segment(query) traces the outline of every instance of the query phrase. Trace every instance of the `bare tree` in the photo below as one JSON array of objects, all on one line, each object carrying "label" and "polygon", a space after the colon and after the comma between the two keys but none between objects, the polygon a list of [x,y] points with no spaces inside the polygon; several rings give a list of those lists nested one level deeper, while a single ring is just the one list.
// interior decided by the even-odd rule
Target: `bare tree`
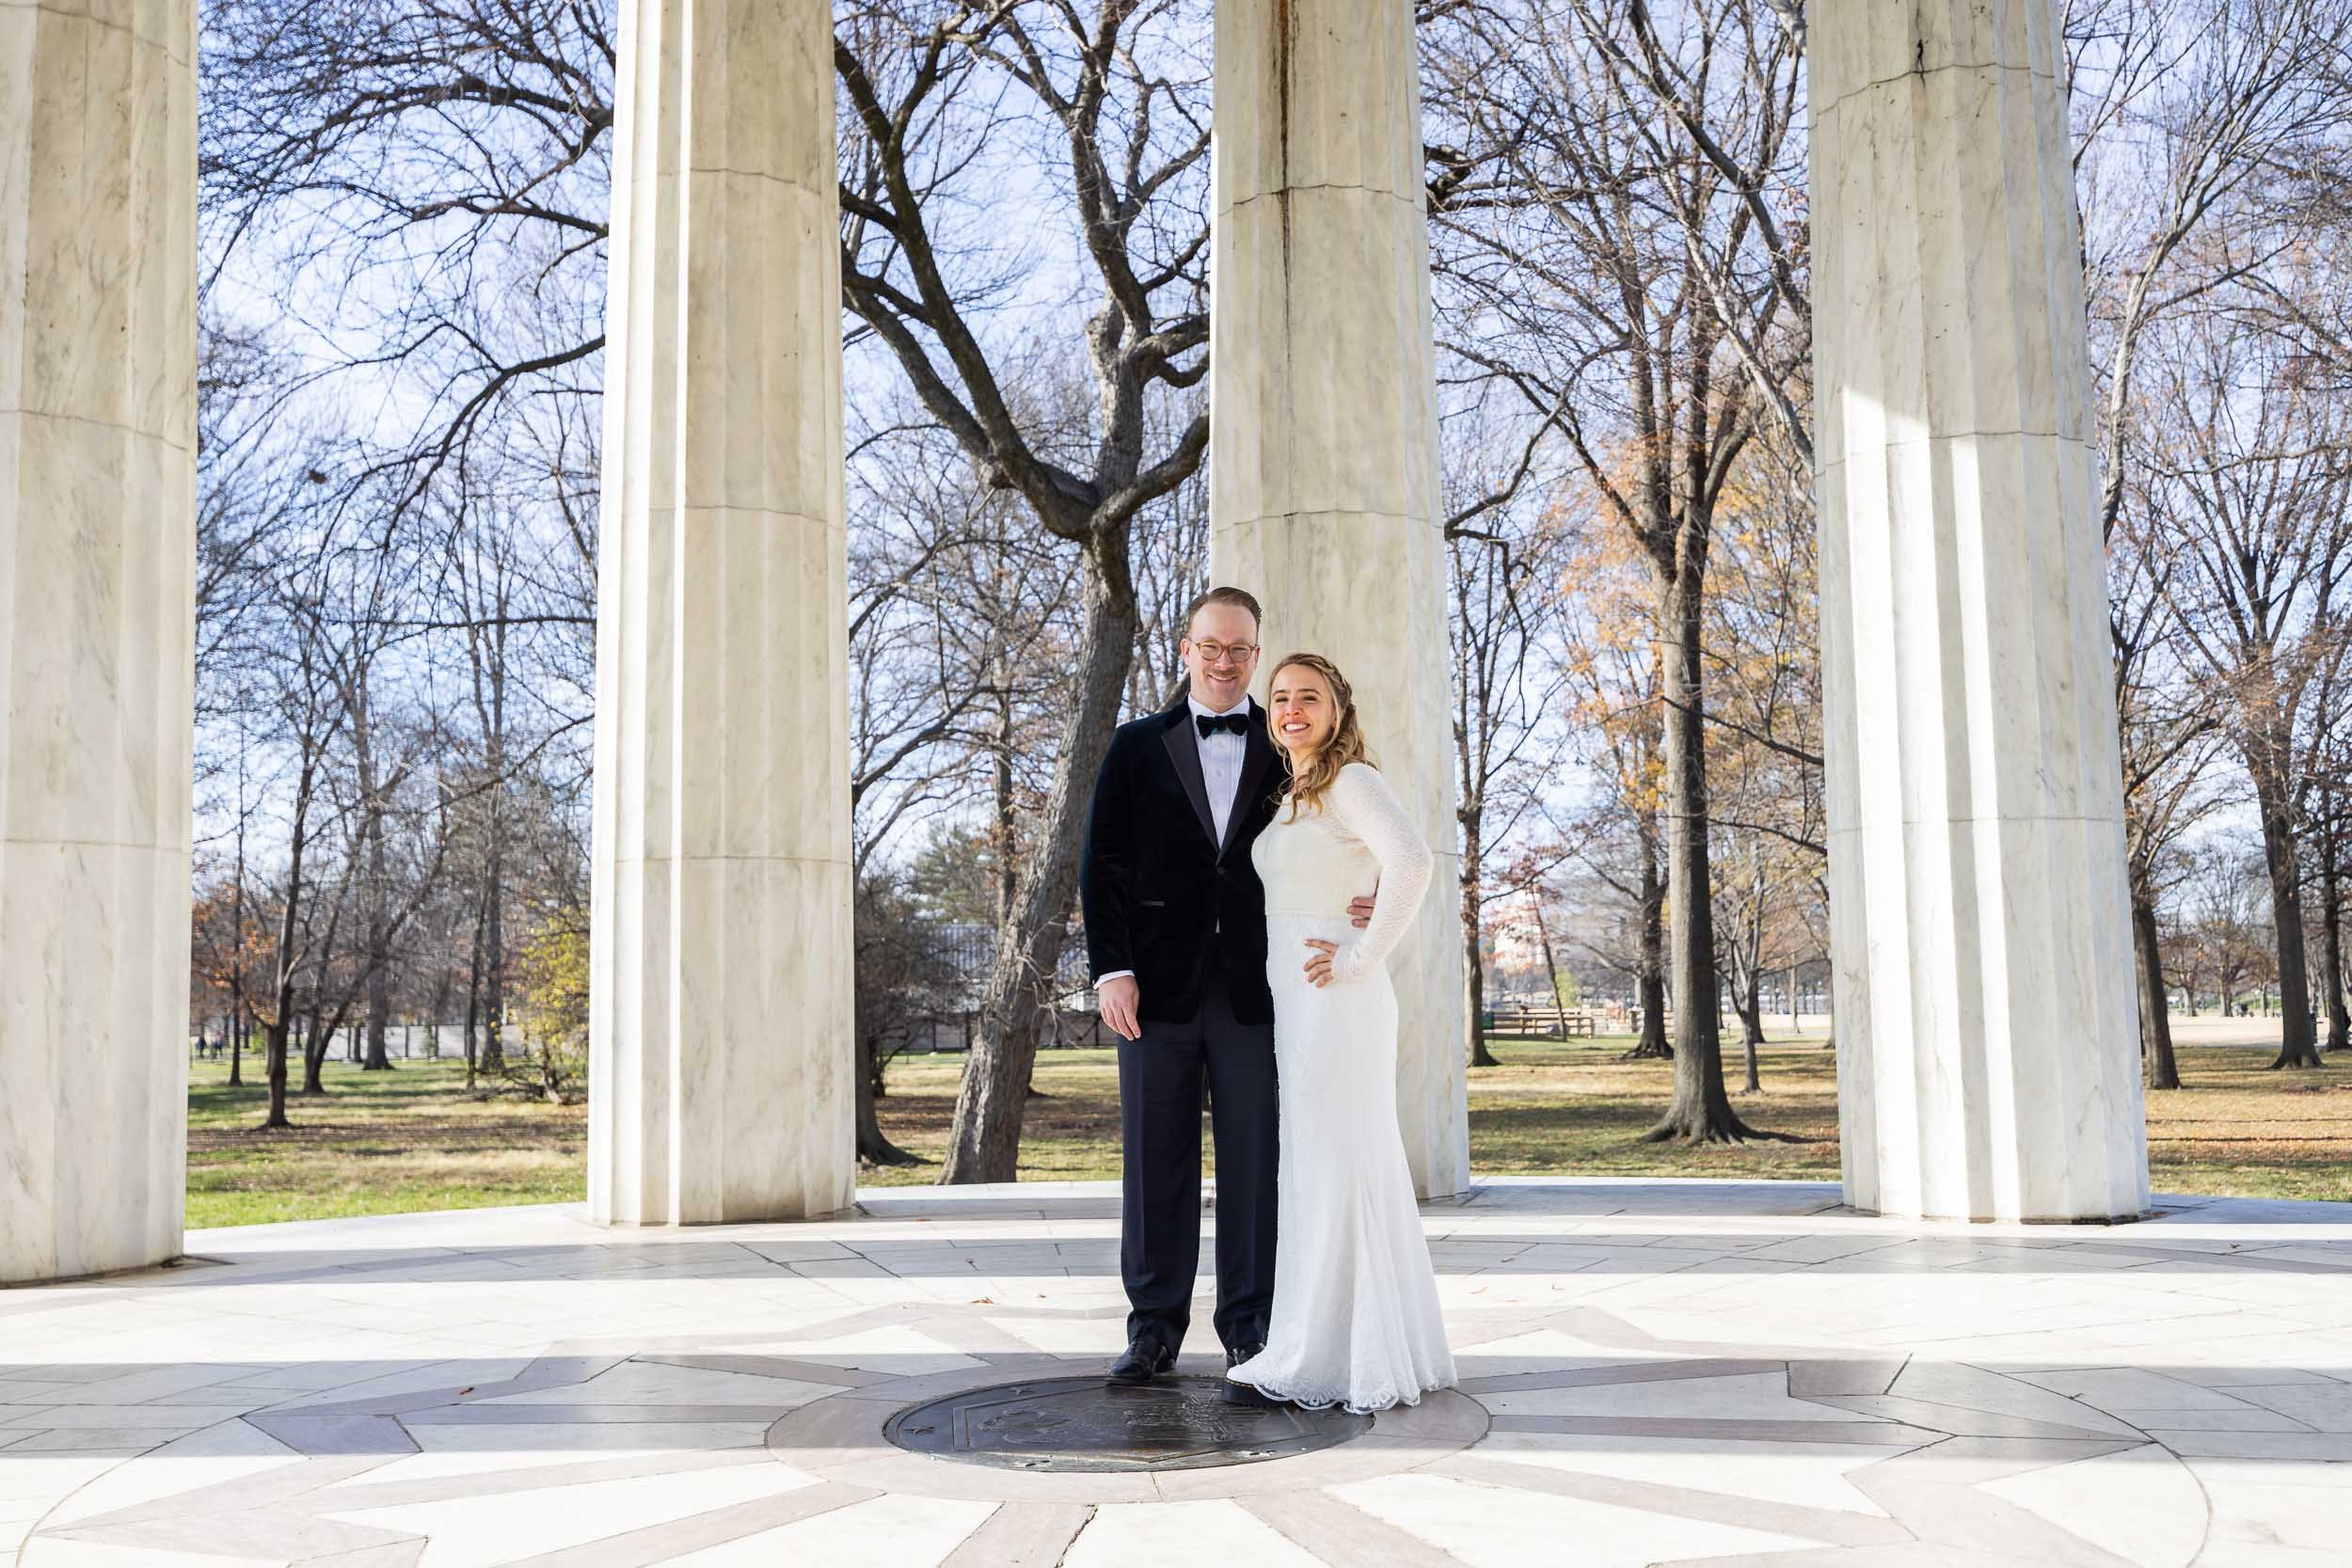
[{"label": "bare tree", "polygon": [[[2124,766],[2132,915],[2149,1085],[2179,1086],[2169,1027],[2160,907],[2185,859],[2176,847],[2218,799],[2206,776],[2222,734],[2250,735],[2271,726],[2226,723],[2233,684],[2205,657],[2202,687],[2185,675],[2172,594],[2209,599],[2179,567],[2195,542],[2174,535],[2177,475],[2139,473],[2135,465],[2168,455],[2169,436],[2149,429],[2152,403],[2181,416],[2181,354],[2192,355],[2218,311],[2245,322],[2267,316],[2300,330],[2312,292],[2293,283],[2297,256],[2325,227],[2348,104],[2336,84],[2352,22],[2344,7],[2300,0],[2073,0],[2066,9],[2094,372],[2100,377],[2101,518],[2113,556],[2111,624]],[[2293,826],[2276,813],[2266,836],[2285,849]],[[2302,1021],[2290,1013],[2285,1061],[2296,1057]],[[2285,910],[2280,926],[2299,939],[2300,910]],[[2165,325],[2183,312],[2204,320],[2173,333]],[[2281,777],[2270,794],[2297,794],[2301,784]],[[2147,398],[2140,386],[2151,372],[2166,384]],[[2249,601],[2269,596],[2245,578]]]},{"label": "bare tree", "polygon": [[1821,674],[1819,633],[1817,530],[1809,471],[1769,430],[1748,451],[1725,508],[1706,633],[1713,692],[1709,758],[1711,815],[1725,914],[1722,935],[1735,1013],[1741,1019],[1746,1093],[1760,1092],[1757,1047],[1764,1041],[1760,997],[1763,978],[1824,951],[1818,933],[1825,924],[1826,819],[1821,739]]},{"label": "bare tree", "polygon": [[[1198,18],[1171,0],[1103,0],[1089,20],[1071,7],[1002,3],[917,4],[880,5],[836,36],[835,62],[853,135],[845,154],[843,277],[849,309],[887,351],[923,406],[991,486],[1018,493],[1044,531],[1080,552],[1082,615],[1052,777],[1035,831],[1036,852],[1018,870],[955,1113],[944,1180],[995,1181],[1013,1178],[1030,1068],[1073,912],[1084,802],[1122,703],[1139,626],[1131,557],[1136,516],[1191,476],[1206,452],[1207,416],[1197,415],[1165,451],[1147,456],[1148,404],[1197,385],[1205,370],[1206,69],[1185,55],[1200,40]],[[1075,335],[1097,392],[1095,414],[1084,433],[1025,426],[1005,386],[1009,353],[986,342],[977,311],[988,292],[976,277],[993,263],[953,229],[947,193],[971,187],[975,151],[1042,121],[1061,151],[1065,200],[1098,301]]]},{"label": "bare tree", "polygon": [[281,742],[292,748],[284,836],[286,863],[274,893],[277,931],[268,988],[249,1002],[264,1029],[265,1074],[269,1097],[264,1129],[290,1128],[287,1107],[290,1038],[302,1000],[305,974],[322,956],[307,939],[312,858],[322,838],[329,805],[326,785],[332,745],[347,712],[335,689],[318,597],[298,578],[284,583],[277,598],[276,645],[280,656],[269,663],[269,709]]},{"label": "bare tree", "polygon": [[222,0],[206,8],[199,167],[206,223],[207,282],[225,275],[268,291],[289,330],[302,332],[323,383],[400,390],[398,417],[372,423],[338,483],[402,517],[531,400],[593,397],[601,345],[615,17],[611,7],[568,0],[341,0],[312,5]]},{"label": "bare tree", "polygon": [[912,1165],[922,1161],[891,1142],[881,1129],[877,1110],[884,1067],[895,1054],[947,1007],[959,976],[931,939],[936,928],[922,919],[898,872],[877,870],[863,878],[856,904],[855,1006],[859,1081],[856,1109],[857,1155],[860,1160],[882,1165]]},{"label": "bare tree", "polygon": [[2328,0],[2074,0],[2066,10],[2077,137],[2076,164],[2095,370],[2101,377],[2102,532],[2111,536],[2125,501],[2135,382],[2148,330],[2170,313],[2240,286],[2259,287],[2265,270],[2296,245],[2316,214],[2314,174],[2333,163],[2352,110],[2331,76],[2352,38],[2352,10]]},{"label": "bare tree", "polygon": [[1564,627],[1557,653],[1571,740],[1595,786],[1581,827],[1559,835],[1576,845],[1584,872],[1621,899],[1631,911],[1624,943],[1612,945],[1598,933],[1583,933],[1578,942],[1603,963],[1633,976],[1640,1034],[1627,1059],[1671,1059],[1675,1053],[1666,1034],[1665,889],[1661,816],[1663,789],[1662,661],[1651,627],[1646,572],[1614,530],[1602,530],[1574,541],[1561,567]]},{"label": "bare tree", "polygon": [[2352,517],[2346,511],[2348,415],[2337,400],[2317,395],[2278,339],[2219,311],[2178,318],[2158,329],[2169,339],[2149,434],[2149,531],[2168,552],[2168,568],[2156,583],[2207,693],[2248,772],[2261,823],[2282,1000],[2280,1067],[2318,1066],[2306,965],[2299,838],[2303,775],[2300,734],[2315,693],[2339,672],[2345,656],[2344,578],[2352,568]]},{"label": "bare tree", "polygon": [[[2127,865],[2146,1083],[2150,1089],[2179,1089],[2181,1082],[2170,1029],[2160,910],[2189,863],[2178,848],[2224,799],[2210,779],[2217,752],[2227,741],[2219,715],[2183,660],[2178,626],[2163,590],[2175,563],[2169,537],[2150,529],[2153,510],[2144,503],[2127,507],[2110,542],[2111,641],[2114,647],[2126,832]],[[2144,496],[2146,467],[2130,491]]]},{"label": "bare tree", "polygon": [[1545,823],[1537,804],[1562,739],[1552,720],[1566,683],[1558,662],[1546,656],[1556,628],[1556,584],[1562,520],[1554,515],[1523,519],[1510,507],[1486,510],[1476,527],[1457,527],[1450,540],[1454,689],[1454,732],[1461,853],[1459,916],[1465,958],[1465,1053],[1471,1066],[1497,1066],[1486,1047],[1484,942],[1486,906],[1497,897],[1519,894],[1544,868],[1529,863],[1497,887],[1490,861],[1526,859],[1521,828]]},{"label": "bare tree", "polygon": [[1534,416],[1551,422],[1584,472],[1602,515],[1635,544],[1651,575],[1661,672],[1669,961],[1677,1006],[1676,1090],[1651,1138],[1713,1141],[1757,1135],[1732,1110],[1722,1083],[1708,824],[1705,611],[1708,568],[1719,507],[1743,451],[1768,422],[1800,446],[1805,440],[1796,370],[1808,351],[1804,282],[1785,210],[1798,160],[1799,57],[1780,17],[1756,0],[1696,0],[1664,26],[1642,5],[1621,8],[1578,0],[1503,24],[1482,15],[1487,47],[1446,90],[1483,145],[1500,148],[1520,197],[1511,221],[1484,231],[1484,313],[1496,328],[1486,347],[1456,341],[1451,350],[1520,392]]}]

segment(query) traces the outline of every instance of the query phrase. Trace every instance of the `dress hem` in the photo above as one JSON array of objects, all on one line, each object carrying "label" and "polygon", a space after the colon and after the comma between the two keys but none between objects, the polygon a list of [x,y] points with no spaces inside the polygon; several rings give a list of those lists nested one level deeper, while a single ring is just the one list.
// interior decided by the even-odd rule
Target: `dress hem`
[{"label": "dress hem", "polygon": [[1402,1405],[1408,1408],[1417,1407],[1426,1394],[1455,1386],[1452,1380],[1422,1385],[1412,1394],[1400,1394],[1384,1402],[1357,1404],[1339,1398],[1313,1400],[1262,1384],[1241,1375],[1242,1368],[1238,1365],[1225,1373],[1229,1381],[1255,1388],[1263,1395],[1294,1404],[1302,1409],[1317,1412],[1341,1407],[1355,1415],[1375,1415]]}]

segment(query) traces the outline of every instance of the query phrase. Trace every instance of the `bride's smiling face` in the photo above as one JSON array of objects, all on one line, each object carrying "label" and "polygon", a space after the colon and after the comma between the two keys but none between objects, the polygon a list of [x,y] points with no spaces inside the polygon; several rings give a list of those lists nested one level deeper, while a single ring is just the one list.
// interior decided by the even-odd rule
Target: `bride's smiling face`
[{"label": "bride's smiling face", "polygon": [[1274,672],[1269,696],[1269,722],[1276,741],[1300,760],[1311,755],[1330,739],[1338,725],[1337,705],[1326,678],[1312,667],[1290,664]]}]

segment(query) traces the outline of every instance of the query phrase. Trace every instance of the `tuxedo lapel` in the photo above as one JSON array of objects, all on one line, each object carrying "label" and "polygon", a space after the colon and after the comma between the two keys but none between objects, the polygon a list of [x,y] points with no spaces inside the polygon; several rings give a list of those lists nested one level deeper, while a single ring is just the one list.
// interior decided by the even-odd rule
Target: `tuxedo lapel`
[{"label": "tuxedo lapel", "polygon": [[1252,725],[1247,733],[1244,763],[1236,796],[1229,815],[1225,841],[1220,847],[1220,858],[1232,846],[1250,808],[1263,790],[1268,772],[1276,762],[1265,712],[1253,700],[1250,704]]},{"label": "tuxedo lapel", "polygon": [[1204,838],[1214,843],[1216,836],[1199,751],[1199,738],[1186,703],[1181,701],[1169,719],[1162,737],[1177,774],[1200,821]]}]

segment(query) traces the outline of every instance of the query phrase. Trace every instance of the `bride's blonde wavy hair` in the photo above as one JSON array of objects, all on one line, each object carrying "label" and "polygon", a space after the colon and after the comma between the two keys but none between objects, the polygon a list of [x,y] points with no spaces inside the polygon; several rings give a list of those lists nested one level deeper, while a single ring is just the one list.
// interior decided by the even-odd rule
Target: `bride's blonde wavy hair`
[{"label": "bride's blonde wavy hair", "polygon": [[1291,807],[1288,820],[1295,821],[1301,805],[1311,806],[1319,814],[1323,809],[1323,798],[1344,767],[1357,762],[1374,765],[1359,721],[1350,685],[1333,662],[1318,653],[1297,652],[1285,657],[1273,665],[1268,689],[1284,670],[1295,667],[1309,669],[1320,674],[1328,687],[1337,714],[1336,725],[1329,738],[1301,765],[1290,749],[1277,745],[1291,778],[1286,796]]}]

